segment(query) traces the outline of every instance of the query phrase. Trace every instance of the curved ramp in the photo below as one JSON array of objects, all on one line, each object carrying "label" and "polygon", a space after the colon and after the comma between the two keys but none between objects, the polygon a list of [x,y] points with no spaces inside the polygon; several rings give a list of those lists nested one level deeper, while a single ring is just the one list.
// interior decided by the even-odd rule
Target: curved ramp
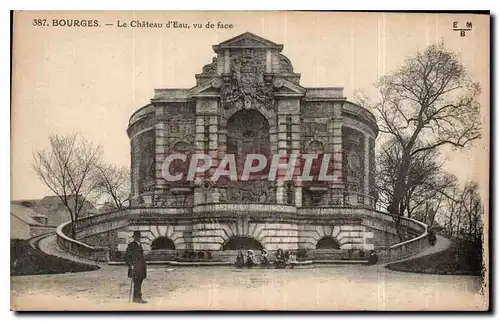
[{"label": "curved ramp", "polygon": [[74,257],[66,255],[55,249],[55,234],[52,233],[36,236],[28,240],[28,245],[23,255],[17,259],[13,267],[11,267],[11,275],[55,274],[71,272],[84,272],[98,269],[100,267],[94,262],[85,262],[77,260]]},{"label": "curved ramp", "polygon": [[99,262],[94,261],[90,260],[77,256],[73,255],[70,253],[60,248],[57,243],[57,237],[55,233],[53,233],[41,239],[38,243],[38,248],[43,252],[49,255],[79,263],[96,266],[94,265],[100,266]]},{"label": "curved ramp", "polygon": [[436,242],[434,246],[429,246],[424,250],[412,256],[397,260],[394,261],[384,262],[379,265],[384,265],[385,268],[390,269],[388,266],[394,264],[408,261],[413,260],[417,258],[423,257],[442,252],[448,249],[451,245],[451,241],[447,238],[440,235],[436,235]]},{"label": "curved ramp", "polygon": [[449,248],[451,244],[450,240],[442,236],[438,235],[436,235],[436,242],[434,246],[431,246],[420,252],[410,257],[399,260],[388,262],[391,263],[397,263],[410,260],[421,257],[426,256],[444,251]]}]

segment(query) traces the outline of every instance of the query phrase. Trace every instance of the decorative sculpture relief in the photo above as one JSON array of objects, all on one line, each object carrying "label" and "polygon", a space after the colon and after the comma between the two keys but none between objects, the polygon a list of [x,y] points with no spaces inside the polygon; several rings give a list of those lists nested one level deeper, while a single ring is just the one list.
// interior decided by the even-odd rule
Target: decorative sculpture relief
[{"label": "decorative sculpture relief", "polygon": [[364,165],[365,160],[364,153],[364,134],[358,131],[347,127],[343,127],[343,154],[344,162],[343,160],[344,177],[346,178],[348,187],[351,190],[360,192],[364,190],[365,170]]},{"label": "decorative sculpture relief", "polygon": [[155,172],[155,131],[149,131],[144,133],[143,133],[137,137],[137,141],[134,145],[134,163],[138,163],[138,185],[140,192],[149,191],[154,186]]},{"label": "decorative sculpture relief", "polygon": [[235,55],[231,57],[231,76],[226,78],[221,90],[221,104],[224,109],[229,109],[234,108],[241,109],[243,108],[248,109],[254,107],[257,103],[268,109],[274,109],[274,102],[272,84],[266,83],[264,79],[265,63],[265,56],[263,51],[256,51],[252,49],[245,49],[239,53],[234,51]]},{"label": "decorative sculpture relief", "polygon": [[217,57],[213,57],[212,62],[212,63],[205,65],[202,69],[202,73],[205,74],[216,74],[217,72]]},{"label": "decorative sculpture relief", "polygon": [[317,141],[322,143],[326,142],[329,134],[327,130],[327,123],[301,122],[301,135],[302,145],[304,150],[310,147],[309,144],[312,141]]},{"label": "decorative sculpture relief", "polygon": [[194,144],[195,132],[194,120],[186,120],[180,117],[176,117],[169,120],[167,128],[169,130],[166,134],[166,144],[167,150],[172,151],[175,145],[180,142],[183,142],[186,149],[190,148]]},{"label": "decorative sculpture relief", "polygon": [[235,41],[231,43],[231,46],[240,47],[255,47],[261,46],[265,45],[261,42],[257,41],[253,39],[247,38],[242,38],[241,40]]},{"label": "decorative sculpture relief", "polygon": [[369,183],[370,195],[372,196],[376,196],[375,181],[375,174],[376,170],[375,159],[375,141],[373,138],[369,138]]},{"label": "decorative sculpture relief", "polygon": [[279,56],[279,72],[282,73],[288,74],[293,73],[293,67],[289,59],[283,55],[281,53]]},{"label": "decorative sculpture relief", "polygon": [[267,181],[247,181],[245,182],[234,182],[229,185],[227,191],[227,196],[228,202],[241,203],[268,203],[273,201],[273,196],[271,183]]}]

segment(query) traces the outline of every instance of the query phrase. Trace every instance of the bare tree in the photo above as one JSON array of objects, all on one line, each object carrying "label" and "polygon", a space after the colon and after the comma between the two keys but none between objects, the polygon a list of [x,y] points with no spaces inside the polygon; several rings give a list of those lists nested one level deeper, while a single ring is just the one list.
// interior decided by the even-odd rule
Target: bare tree
[{"label": "bare tree", "polygon": [[466,70],[455,53],[446,50],[444,44],[428,46],[423,52],[418,52],[415,57],[410,58],[397,70],[381,78],[377,84],[380,100],[373,108],[378,119],[379,131],[391,138],[393,142],[397,143],[401,151],[401,162],[394,167],[393,193],[389,202],[388,211],[395,216],[397,229],[399,229],[399,217],[403,216],[407,208],[407,195],[412,186],[411,171],[412,162],[417,158],[444,145],[450,145],[455,148],[461,148],[473,141],[480,138],[480,106],[477,99],[480,92],[480,85],[469,78]]},{"label": "bare tree", "polygon": [[460,199],[462,207],[464,210],[466,220],[463,229],[467,231],[465,236],[471,241],[476,242],[481,242],[482,228],[482,217],[483,209],[479,193],[479,187],[476,181],[468,181],[464,187],[463,192]]},{"label": "bare tree", "polygon": [[446,210],[443,214],[446,227],[448,231],[448,236],[454,236],[456,230],[457,234],[460,229],[458,225],[460,221],[460,217],[462,216],[462,206],[460,200],[462,191],[457,185],[451,188],[450,188],[448,193],[449,197],[446,198],[445,202],[445,206]]},{"label": "bare tree", "polygon": [[448,231],[448,235],[467,239],[473,242],[481,243],[482,233],[482,220],[483,208],[479,193],[479,187],[476,181],[468,181],[462,189],[456,185],[449,188],[442,194],[445,198],[444,209],[441,216]]},{"label": "bare tree", "polygon": [[96,167],[95,178],[97,187],[101,194],[106,196],[106,200],[107,202],[111,201],[115,209],[122,209],[128,200],[130,191],[130,175],[128,169],[124,167],[119,167],[112,165],[101,163]]},{"label": "bare tree", "polygon": [[[439,201],[445,189],[456,182],[456,178],[442,171],[442,165],[438,160],[439,154],[437,150],[431,149],[417,155],[411,159],[407,183],[408,189],[403,199],[404,205],[405,216],[412,217],[414,212],[418,211],[422,213],[423,207],[431,208],[429,201]],[[396,172],[402,161],[402,147],[395,138],[390,138],[381,146],[377,161],[376,184],[377,191],[381,201],[386,208],[389,207],[393,198],[397,180]]]},{"label": "bare tree", "polygon": [[92,143],[77,135],[77,133],[69,136],[63,136],[53,135],[49,136],[49,146],[42,150],[34,150],[34,156],[33,167],[41,181],[56,195],[57,195],[69,212],[70,218],[73,223],[71,232],[72,238],[76,238],[76,223],[86,203],[96,196],[96,185],[92,177],[92,173],[102,157],[102,147],[93,145]]}]

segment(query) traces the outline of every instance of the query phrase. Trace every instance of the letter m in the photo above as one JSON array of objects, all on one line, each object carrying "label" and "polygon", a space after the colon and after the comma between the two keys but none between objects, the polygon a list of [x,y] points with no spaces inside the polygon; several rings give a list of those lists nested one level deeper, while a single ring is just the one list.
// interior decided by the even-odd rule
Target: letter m
[{"label": "letter m", "polygon": [[472,23],[473,22],[466,22],[466,28],[472,29],[472,25],[473,27]]}]

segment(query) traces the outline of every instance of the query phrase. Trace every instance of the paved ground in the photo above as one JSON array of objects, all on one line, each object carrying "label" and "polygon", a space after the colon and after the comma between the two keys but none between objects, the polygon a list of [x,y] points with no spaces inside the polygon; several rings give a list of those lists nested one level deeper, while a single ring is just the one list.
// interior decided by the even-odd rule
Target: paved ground
[{"label": "paved ground", "polygon": [[126,266],[108,266],[96,271],[71,274],[11,277],[12,308],[17,310],[24,309],[62,309],[66,310],[85,309],[145,309],[152,310],[221,309],[303,309],[336,310],[340,309],[393,310],[409,308],[414,310],[439,309],[458,309],[462,310],[485,309],[487,305],[480,293],[480,278],[467,276],[429,275],[394,272],[386,269],[382,266],[351,266],[340,265],[286,270],[265,269],[240,270],[229,267],[178,268],[160,267],[148,267],[148,278],[144,284],[144,296],[150,303],[143,305],[128,303],[129,279],[126,279]]}]

